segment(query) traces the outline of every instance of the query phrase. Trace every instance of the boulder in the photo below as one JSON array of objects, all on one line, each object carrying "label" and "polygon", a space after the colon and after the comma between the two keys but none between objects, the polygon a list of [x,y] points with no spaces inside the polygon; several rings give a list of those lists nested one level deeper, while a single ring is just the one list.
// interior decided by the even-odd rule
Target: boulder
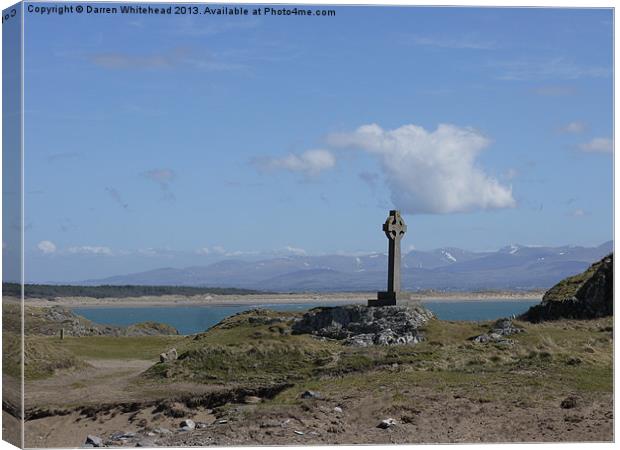
[{"label": "boulder", "polygon": [[333,339],[343,340],[345,345],[364,347],[372,345],[395,345],[418,343],[423,338],[418,329],[434,316],[432,312],[420,305],[408,306],[397,306],[369,307],[362,305],[348,305],[335,307],[320,307],[311,309],[300,319],[293,324],[293,334],[312,334],[316,336]]},{"label": "boulder", "polygon": [[388,418],[383,420],[377,425],[377,428],[386,429],[393,427],[395,424],[396,426],[396,420],[392,418]]},{"label": "boulder", "polygon": [[187,428],[188,430],[192,430],[195,429],[196,425],[194,421],[190,419],[186,419],[182,421],[180,425],[181,428]]},{"label": "boulder", "polygon": [[476,343],[489,343],[510,344],[514,343],[511,339],[507,339],[506,336],[524,332],[524,330],[519,328],[515,328],[511,320],[506,318],[503,318],[496,321],[489,332],[470,339]]},{"label": "boulder", "polygon": [[160,362],[163,363],[170,361],[176,360],[178,357],[177,349],[173,348],[168,351],[160,354]]},{"label": "boulder", "polygon": [[590,319],[613,315],[613,253],[592,265],[583,273],[564,279],[545,293],[541,303],[530,308],[521,318],[533,322],[538,322],[548,320],[555,320],[563,318],[576,319]]},{"label": "boulder", "polygon": [[94,447],[102,447],[103,445],[103,441],[99,436],[91,435],[87,435],[87,437],[85,441],[85,445],[91,445]]},{"label": "boulder", "polygon": [[316,398],[316,399],[321,398],[320,394],[317,392],[309,390],[306,390],[308,391],[304,391],[301,395],[302,400],[303,399]]},{"label": "boulder", "polygon": [[578,403],[578,398],[574,396],[569,396],[563,400],[562,401],[560,405],[562,409],[571,409],[576,407]]}]

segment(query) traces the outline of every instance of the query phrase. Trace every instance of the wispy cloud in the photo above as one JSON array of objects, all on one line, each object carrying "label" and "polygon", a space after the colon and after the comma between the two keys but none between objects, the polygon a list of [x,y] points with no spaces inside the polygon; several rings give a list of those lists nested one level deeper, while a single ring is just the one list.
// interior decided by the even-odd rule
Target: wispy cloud
[{"label": "wispy cloud", "polygon": [[56,245],[52,242],[48,240],[42,240],[44,241],[40,241],[37,245],[37,248],[41,253],[46,254],[50,254],[55,253],[57,249]]},{"label": "wispy cloud", "polygon": [[582,151],[590,153],[613,153],[613,141],[608,138],[594,138],[588,142],[580,144],[579,147]]},{"label": "wispy cloud", "polygon": [[78,158],[81,155],[77,152],[60,152],[62,153],[58,153],[50,154],[47,158],[48,163],[53,163],[65,160],[69,160]]},{"label": "wispy cloud", "polygon": [[584,132],[587,128],[585,123],[583,122],[577,121],[573,121],[559,128],[560,133],[574,134],[578,134]]},{"label": "wispy cloud", "polygon": [[582,209],[581,208],[577,208],[569,212],[569,215],[576,218],[580,218],[586,216],[588,213]]},{"label": "wispy cloud", "polygon": [[124,209],[128,209],[128,204],[123,200],[122,196],[119,191],[115,188],[111,187],[106,187],[105,190],[110,197],[119,205]]},{"label": "wispy cloud", "polygon": [[454,49],[490,50],[498,47],[495,41],[483,40],[476,36],[477,35],[470,34],[457,37],[443,36],[432,36],[414,35],[416,34],[405,36],[405,42],[413,45],[420,46]]},{"label": "wispy cloud", "polygon": [[196,52],[186,48],[178,48],[167,52],[147,54],[135,54],[120,52],[111,52],[94,54],[89,56],[88,59],[97,66],[112,70],[143,70],[170,69],[185,66],[191,67],[195,69],[207,71],[228,71],[244,69],[247,67],[243,64],[222,60],[217,58],[215,54],[209,53],[203,50]]},{"label": "wispy cloud", "polygon": [[97,255],[101,255],[110,256],[112,255],[112,251],[109,247],[103,246],[75,246],[67,249],[68,253],[74,254]]},{"label": "wispy cloud", "polygon": [[164,200],[173,201],[176,199],[170,188],[170,183],[176,178],[176,174],[172,169],[168,168],[161,168],[159,169],[153,169],[143,173],[144,176],[155,183],[160,187],[163,196],[162,199]]},{"label": "wispy cloud", "polygon": [[538,81],[550,79],[567,80],[571,80],[583,78],[600,78],[609,77],[612,72],[611,68],[598,66],[581,66],[570,60],[562,57],[555,57],[557,58],[535,60],[531,59],[525,59],[509,61],[497,61],[489,63],[489,67],[496,71],[495,78],[502,80],[513,81]]},{"label": "wispy cloud", "polygon": [[372,172],[367,172],[365,171],[358,174],[359,178],[370,187],[373,189],[376,188],[378,180],[379,180],[379,174]]},{"label": "wispy cloud", "polygon": [[257,251],[231,250],[231,251],[226,249],[222,246],[217,245],[210,247],[201,247],[194,252],[199,255],[208,256],[224,256],[228,257],[247,256],[257,255],[261,253]]},{"label": "wispy cloud", "polygon": [[299,256],[303,256],[307,255],[306,249],[295,247],[288,245],[283,249],[287,252],[294,255]]},{"label": "wispy cloud", "polygon": [[336,162],[335,158],[330,151],[322,149],[315,149],[306,151],[300,154],[291,153],[285,156],[279,158],[273,157],[264,157],[254,158],[251,162],[256,168],[262,171],[275,171],[282,170],[292,172],[299,172],[309,176],[316,176],[323,171],[334,168]]},{"label": "wispy cloud", "polygon": [[541,96],[550,97],[560,97],[573,95],[576,93],[576,89],[574,86],[566,85],[544,85],[536,87],[531,90],[534,94]]}]

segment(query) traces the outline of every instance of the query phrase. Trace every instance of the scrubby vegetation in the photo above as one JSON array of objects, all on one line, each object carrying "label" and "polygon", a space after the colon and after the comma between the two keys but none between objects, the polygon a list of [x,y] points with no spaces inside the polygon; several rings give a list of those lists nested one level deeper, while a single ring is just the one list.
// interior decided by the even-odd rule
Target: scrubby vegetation
[{"label": "scrubby vegetation", "polygon": [[574,298],[577,294],[580,288],[608,263],[607,259],[612,258],[614,254],[612,254],[591,265],[588,269],[581,273],[573,276],[568,277],[558,283],[546,292],[543,297],[543,302],[558,301],[564,301],[568,299]]},{"label": "scrubby vegetation", "polygon": [[[254,386],[287,381],[298,385],[292,392],[299,392],[299,386],[324,390],[340,389],[345,385],[374,389],[374,384],[408,381],[447,388],[476,381],[487,383],[489,395],[502,397],[504,389],[526,385],[548,389],[612,392],[612,318],[589,321],[568,321],[538,324],[515,323],[526,332],[512,336],[512,344],[476,344],[469,339],[490,330],[492,323],[430,321],[423,330],[427,339],[421,344],[386,347],[378,346],[360,348],[343,346],[339,341],[317,339],[309,335],[290,335],[292,314],[254,311],[234,316],[203,334],[185,339],[177,347],[180,352],[179,360],[155,365],[144,374],[146,378],[164,383],[187,381],[218,384],[235,383]],[[292,400],[289,394],[283,393],[280,398],[284,401]]]},{"label": "scrubby vegetation", "polygon": [[[52,299],[61,297],[119,298],[170,295],[183,295],[188,296],[214,294],[219,295],[244,295],[266,293],[261,291],[233,288],[209,287],[169,286],[116,285],[83,286],[75,285],[60,285],[24,284],[24,297],[29,298],[39,298]],[[16,283],[3,283],[3,296],[21,297],[21,285]]]}]

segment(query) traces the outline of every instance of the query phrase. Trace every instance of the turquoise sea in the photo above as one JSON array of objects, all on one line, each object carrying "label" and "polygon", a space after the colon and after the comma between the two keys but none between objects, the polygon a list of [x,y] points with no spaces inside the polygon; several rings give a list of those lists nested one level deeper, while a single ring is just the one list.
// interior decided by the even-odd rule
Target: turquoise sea
[{"label": "turquoise sea", "polygon": [[[260,305],[243,305],[241,306],[181,306],[159,307],[82,307],[72,309],[75,313],[101,324],[125,326],[146,321],[152,321],[166,323],[176,328],[182,334],[194,334],[205,330],[227,317],[242,311],[258,307]],[[483,321],[495,319],[525,312],[531,306],[540,302],[535,300],[490,300],[480,301],[449,301],[435,300],[422,302],[441,319],[448,320]],[[283,311],[302,311],[318,306],[335,306],[335,303],[309,303],[305,304],[263,304],[259,307]]]}]

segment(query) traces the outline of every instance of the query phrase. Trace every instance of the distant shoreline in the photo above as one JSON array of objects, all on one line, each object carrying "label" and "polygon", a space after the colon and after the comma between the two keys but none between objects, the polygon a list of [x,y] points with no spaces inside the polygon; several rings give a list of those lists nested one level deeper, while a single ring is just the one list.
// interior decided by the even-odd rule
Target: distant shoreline
[{"label": "distant shoreline", "polygon": [[[25,305],[43,307],[61,306],[73,308],[78,307],[158,307],[191,306],[258,306],[276,304],[283,304],[366,303],[368,299],[376,298],[376,292],[360,293],[344,293],[316,293],[282,294],[219,295],[197,295],[193,296],[171,295],[118,298],[62,297],[51,300],[47,299],[29,298],[25,299]],[[444,293],[436,292],[412,293],[409,300],[403,300],[402,304],[413,302],[452,301],[456,302],[471,301],[524,301],[541,300],[545,291],[511,292],[507,291],[491,292],[452,292]],[[18,303],[20,299],[13,297],[5,297],[3,301],[11,303]]]}]

